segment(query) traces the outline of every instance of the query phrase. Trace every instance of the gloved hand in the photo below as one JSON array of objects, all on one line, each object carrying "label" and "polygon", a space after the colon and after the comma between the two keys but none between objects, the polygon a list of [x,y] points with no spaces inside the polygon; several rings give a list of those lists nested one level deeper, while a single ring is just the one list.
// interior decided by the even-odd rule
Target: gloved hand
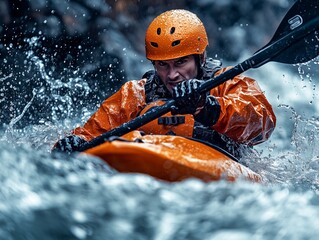
[{"label": "gloved hand", "polygon": [[65,152],[70,153],[76,151],[78,151],[81,145],[82,147],[82,145],[87,142],[85,140],[75,135],[71,135],[58,141],[54,146],[52,150],[52,152]]},{"label": "gloved hand", "polygon": [[175,106],[171,109],[172,114],[194,114],[194,113],[205,105],[207,93],[201,93],[198,88],[204,81],[202,80],[192,79],[190,80],[186,80],[180,83],[176,86],[173,89],[173,93],[172,91],[173,98],[175,101]]},{"label": "gloved hand", "polygon": [[221,112],[221,108],[219,103],[217,99],[213,96],[212,95],[208,95],[206,98],[206,101],[203,108],[195,115],[194,116],[195,121],[199,122],[205,126],[213,126],[218,120]]}]

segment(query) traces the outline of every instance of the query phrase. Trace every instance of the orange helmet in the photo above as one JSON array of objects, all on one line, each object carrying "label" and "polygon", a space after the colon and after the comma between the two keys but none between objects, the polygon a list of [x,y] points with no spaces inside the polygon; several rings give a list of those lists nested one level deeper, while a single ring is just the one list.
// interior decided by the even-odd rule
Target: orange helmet
[{"label": "orange helmet", "polygon": [[146,58],[150,60],[168,60],[194,54],[203,54],[208,44],[208,39],[204,25],[196,15],[186,10],[171,10],[163,13],[154,19],[147,29],[145,38]]}]

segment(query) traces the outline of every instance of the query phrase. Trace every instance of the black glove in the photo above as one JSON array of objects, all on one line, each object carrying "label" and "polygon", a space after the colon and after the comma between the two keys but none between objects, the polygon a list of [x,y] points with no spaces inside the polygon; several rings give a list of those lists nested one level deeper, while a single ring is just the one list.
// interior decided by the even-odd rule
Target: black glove
[{"label": "black glove", "polygon": [[199,91],[199,87],[204,81],[202,80],[192,79],[190,80],[186,80],[180,83],[176,86],[173,89],[173,93],[172,91],[173,98],[175,101],[175,106],[171,109],[172,114],[194,114],[197,110],[201,108],[205,105],[207,93],[202,93]]},{"label": "black glove", "polygon": [[221,108],[218,101],[214,96],[210,95],[206,97],[206,101],[203,108],[200,110],[198,114],[194,115],[194,117],[195,121],[199,122],[205,126],[213,126],[218,120],[220,115],[221,109]]},{"label": "black glove", "polygon": [[71,135],[58,141],[55,145],[52,150],[52,152],[65,152],[70,153],[76,151],[78,151],[81,146],[86,142],[85,140],[75,135]]}]

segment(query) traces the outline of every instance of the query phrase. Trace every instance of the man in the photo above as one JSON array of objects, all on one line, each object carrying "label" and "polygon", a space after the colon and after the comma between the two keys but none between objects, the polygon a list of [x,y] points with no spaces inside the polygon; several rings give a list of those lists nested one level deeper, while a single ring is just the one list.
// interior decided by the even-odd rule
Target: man
[{"label": "man", "polygon": [[[124,84],[120,90],[103,102],[101,106],[82,127],[76,128],[69,137],[61,140],[55,145],[55,150],[70,151],[76,151],[80,145],[134,118],[162,100],[174,98],[175,105],[171,113],[139,129],[148,134],[173,134],[189,136],[209,142],[219,146],[234,155],[239,156],[239,149],[243,146],[252,146],[267,140],[275,128],[276,118],[271,106],[257,84],[253,79],[239,75],[206,93],[201,93],[197,90],[201,83],[227,70],[226,68],[222,68],[219,61],[206,58],[206,48],[209,44],[205,28],[199,18],[194,14],[185,10],[172,10],[163,13],[154,19],[147,29],[145,38],[146,56],[153,64],[155,69],[144,74],[143,79],[130,81]],[[190,124],[192,128],[188,132]]]}]

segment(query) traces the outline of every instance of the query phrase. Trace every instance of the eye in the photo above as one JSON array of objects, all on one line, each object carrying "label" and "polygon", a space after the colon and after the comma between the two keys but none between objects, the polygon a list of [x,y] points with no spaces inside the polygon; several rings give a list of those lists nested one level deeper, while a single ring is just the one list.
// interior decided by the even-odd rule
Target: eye
[{"label": "eye", "polygon": [[183,58],[179,59],[176,63],[176,64],[181,65],[187,62],[187,58]]},{"label": "eye", "polygon": [[176,60],[174,64],[176,65],[174,66],[181,67],[182,67],[186,65],[190,62],[190,58],[187,56],[185,57],[183,57],[179,59],[177,61]]},{"label": "eye", "polygon": [[165,62],[159,61],[158,64],[160,66],[166,66],[167,64]]}]

